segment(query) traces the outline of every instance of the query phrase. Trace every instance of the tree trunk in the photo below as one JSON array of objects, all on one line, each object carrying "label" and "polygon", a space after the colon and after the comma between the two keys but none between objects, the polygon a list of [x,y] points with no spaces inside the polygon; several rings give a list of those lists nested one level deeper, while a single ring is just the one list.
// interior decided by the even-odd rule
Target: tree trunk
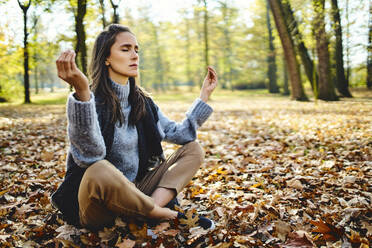
[{"label": "tree trunk", "polygon": [[23,12],[24,26],[24,85],[25,99],[24,103],[31,103],[30,97],[30,93],[29,70],[29,62],[28,43],[28,36],[29,34],[27,30],[27,12],[31,4],[31,0],[28,1],[28,4],[23,4],[18,0],[17,0],[19,5]]},{"label": "tree trunk", "polygon": [[346,81],[344,66],[343,54],[342,33],[341,20],[337,0],[332,0],[332,12],[333,26],[336,38],[335,48],[335,52],[334,57],[335,55],[336,77],[336,86],[340,94],[345,97],[352,97],[352,96],[349,90],[349,84],[347,80]]},{"label": "tree trunk", "polygon": [[209,49],[208,32],[208,13],[207,4],[207,0],[203,0],[204,6],[203,13],[204,11],[204,41],[205,47],[204,51],[205,59],[205,66],[206,68],[209,64]]},{"label": "tree trunk", "polygon": [[164,73],[163,60],[160,42],[159,43],[158,31],[157,26],[156,28],[155,24],[152,24],[153,39],[155,47],[155,52],[156,56],[155,59],[156,77],[154,80],[157,84],[160,90],[165,92],[166,88],[164,85],[165,80],[164,79]]},{"label": "tree trunk", "polygon": [[231,90],[234,90],[232,70],[232,63],[231,59],[232,55],[231,40],[230,30],[229,29],[231,25],[230,22],[230,17],[229,12],[231,9],[228,5],[227,0],[223,1],[225,2],[221,1],[219,2],[220,6],[220,9],[222,13],[223,21],[223,35],[224,39],[223,50],[223,72],[222,76],[223,82],[220,86],[224,89],[227,89],[229,85]]},{"label": "tree trunk", "polygon": [[85,75],[87,72],[87,50],[85,41],[86,39],[85,27],[83,23],[84,18],[86,13],[87,4],[87,0],[78,0],[77,11],[75,14],[75,26],[76,36],[77,38],[75,50],[77,58],[77,63],[79,67]]},{"label": "tree trunk", "polygon": [[346,24],[347,22],[346,29],[346,66],[346,78],[347,82],[350,82],[351,73],[350,69],[350,33],[349,28],[350,24],[349,19],[349,0],[346,0],[346,6],[345,10],[346,14]]},{"label": "tree trunk", "polygon": [[[33,53],[32,57],[34,61],[34,78],[35,94],[38,94],[39,92],[39,80],[38,76],[39,76],[38,66],[38,62],[39,58],[36,46],[34,46]],[[37,43],[37,39],[39,32],[38,25],[37,27],[38,21],[38,16],[34,15],[32,18],[33,26],[32,24],[33,34],[34,32],[33,39],[33,43],[35,44]]]},{"label": "tree trunk", "polygon": [[277,78],[276,74],[277,70],[276,63],[275,48],[273,43],[274,39],[272,32],[271,22],[270,17],[270,7],[269,5],[268,0],[266,2],[266,10],[267,8],[266,15],[266,19],[268,31],[269,41],[269,53],[267,59],[268,65],[268,69],[267,73],[269,80],[268,88],[270,93],[279,93],[279,88],[277,84]]},{"label": "tree trunk", "polygon": [[186,79],[188,84],[190,84],[190,91],[192,91],[193,87],[191,75],[191,52],[190,50],[191,46],[190,29],[191,29],[190,24],[190,20],[186,17],[185,16],[186,28],[185,34],[186,44],[185,49],[186,55],[185,57],[186,61],[185,65]]},{"label": "tree trunk", "polygon": [[35,83],[35,94],[38,94],[39,93],[38,74],[38,68],[36,64],[35,69],[34,77]]},{"label": "tree trunk", "polygon": [[101,15],[102,15],[101,18],[103,29],[107,26],[107,22],[105,16],[105,9],[104,0],[99,0]]},{"label": "tree trunk", "polygon": [[[286,22],[289,29],[290,34],[292,35],[302,62],[307,77],[310,83],[313,90],[313,92],[315,92],[314,87],[317,87],[318,83],[318,74],[315,68],[314,63],[310,56],[307,48],[303,40],[302,34],[301,34],[291,6],[289,1],[283,1],[282,6],[283,4],[283,10]],[[314,68],[315,70],[315,78],[314,75]]]},{"label": "tree trunk", "polygon": [[368,50],[367,67],[367,87],[368,89],[372,89],[372,3],[370,0],[369,11],[369,24],[368,22],[369,28],[368,43],[367,52]]},{"label": "tree trunk", "polygon": [[270,7],[272,11],[278,32],[280,37],[284,52],[287,64],[292,91],[291,89],[292,99],[301,101],[308,100],[306,95],[303,89],[299,67],[295,52],[294,45],[292,38],[289,33],[289,30],[284,19],[283,13],[283,9],[281,1],[273,0],[269,0]]},{"label": "tree trunk", "polygon": [[339,100],[335,92],[334,86],[330,76],[330,65],[328,45],[328,40],[325,28],[325,23],[324,6],[325,0],[313,0],[313,5],[315,13],[313,26],[316,43],[316,47],[318,58],[319,85],[318,96],[319,99],[330,101]]},{"label": "tree trunk", "polygon": [[116,23],[118,24],[119,22],[120,17],[119,19],[119,17],[118,8],[121,0],[118,1],[116,5],[113,0],[110,0],[111,5],[113,9],[112,23]]},{"label": "tree trunk", "polygon": [[290,95],[290,93],[288,85],[288,72],[287,68],[288,68],[286,64],[286,60],[284,56],[283,57],[283,95]]}]

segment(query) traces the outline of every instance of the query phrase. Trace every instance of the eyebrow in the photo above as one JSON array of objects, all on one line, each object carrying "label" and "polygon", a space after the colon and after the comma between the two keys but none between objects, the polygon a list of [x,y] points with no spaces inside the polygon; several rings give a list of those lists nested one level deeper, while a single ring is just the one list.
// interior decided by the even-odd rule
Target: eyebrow
[{"label": "eyebrow", "polygon": [[[131,48],[132,46],[132,44],[126,43],[123,44],[119,46],[122,47],[126,47]],[[139,48],[138,45],[135,45],[134,48],[137,49]]]}]

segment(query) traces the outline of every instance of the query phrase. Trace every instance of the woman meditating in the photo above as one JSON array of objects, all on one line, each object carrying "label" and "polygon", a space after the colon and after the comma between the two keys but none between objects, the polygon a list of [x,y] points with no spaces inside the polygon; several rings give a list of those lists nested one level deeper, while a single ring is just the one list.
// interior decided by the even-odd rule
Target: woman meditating
[{"label": "woman meditating", "polygon": [[[94,230],[113,225],[116,217],[121,216],[134,218],[165,219],[186,218],[183,214],[166,207],[189,182],[198,170],[204,159],[203,149],[195,140],[197,136],[196,131],[212,113],[212,109],[206,102],[217,85],[217,75],[213,68],[209,66],[200,94],[200,98],[196,99],[186,114],[186,118],[180,123],[169,120],[147,94],[136,83],[139,65],[138,44],[135,36],[127,27],[115,23],[99,34],[95,42],[89,70],[91,86],[86,76],[75,65],[75,54],[72,50],[63,52],[57,60],[58,76],[72,86],[76,91],[69,96],[67,105],[68,133],[70,144],[67,160],[67,170],[64,180],[52,197],[52,202],[62,213],[68,223]],[[165,160],[161,145],[162,140],[183,145]],[[206,229],[214,227],[214,222],[204,217],[199,217],[199,225]]]}]

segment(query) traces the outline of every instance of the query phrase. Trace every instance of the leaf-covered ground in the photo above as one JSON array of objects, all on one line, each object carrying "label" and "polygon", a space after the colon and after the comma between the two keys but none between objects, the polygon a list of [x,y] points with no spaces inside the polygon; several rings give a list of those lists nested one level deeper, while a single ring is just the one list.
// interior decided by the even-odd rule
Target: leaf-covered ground
[{"label": "leaf-covered ground", "polygon": [[[273,98],[253,97],[249,99],[228,97],[210,101],[216,111],[199,131],[198,138],[206,152],[205,162],[195,178],[179,196],[181,206],[191,218],[193,212],[208,216],[216,221],[216,229],[208,232],[193,226],[195,219],[189,218],[185,223],[166,222],[151,226],[143,223],[127,222],[119,217],[114,227],[95,233],[74,228],[65,224],[49,202],[49,196],[63,179],[67,146],[65,106],[0,106],[0,247],[214,247],[372,247],[372,98],[346,100],[332,103],[318,102],[299,103],[280,97]],[[190,102],[158,102],[162,110],[171,118],[178,121],[182,120]],[[170,154],[177,146],[164,144],[166,154]]]}]

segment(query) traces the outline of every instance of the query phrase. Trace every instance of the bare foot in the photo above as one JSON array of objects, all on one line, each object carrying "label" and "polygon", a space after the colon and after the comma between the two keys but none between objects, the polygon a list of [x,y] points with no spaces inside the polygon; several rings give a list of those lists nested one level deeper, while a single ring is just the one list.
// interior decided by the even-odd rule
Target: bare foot
[{"label": "bare foot", "polygon": [[149,218],[160,219],[167,219],[165,220],[175,219],[177,216],[178,212],[176,211],[174,211],[168,208],[163,208],[155,204],[154,208],[153,209],[148,215]]}]

